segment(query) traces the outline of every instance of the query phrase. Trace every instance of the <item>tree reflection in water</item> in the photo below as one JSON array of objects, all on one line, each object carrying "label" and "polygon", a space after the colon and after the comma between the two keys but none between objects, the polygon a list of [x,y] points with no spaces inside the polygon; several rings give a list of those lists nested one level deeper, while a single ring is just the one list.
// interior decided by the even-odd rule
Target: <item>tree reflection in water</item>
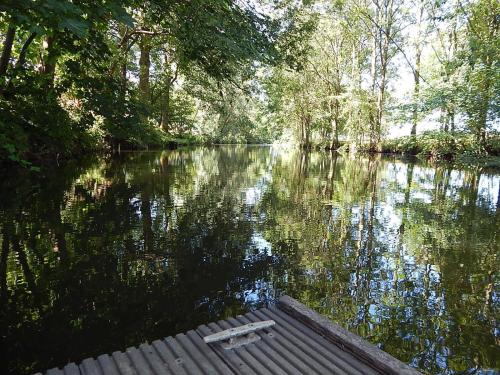
[{"label": "tree reflection in water", "polygon": [[322,153],[308,153],[265,147],[230,146],[146,153],[129,153],[110,159],[98,159],[33,175],[17,170],[2,179],[0,210],[0,283],[1,373],[27,373],[162,337],[272,303],[279,294],[287,293],[357,333],[402,360],[431,374],[474,373],[499,368],[499,281],[500,175],[476,170],[455,170],[400,160],[362,157],[348,158]]}]

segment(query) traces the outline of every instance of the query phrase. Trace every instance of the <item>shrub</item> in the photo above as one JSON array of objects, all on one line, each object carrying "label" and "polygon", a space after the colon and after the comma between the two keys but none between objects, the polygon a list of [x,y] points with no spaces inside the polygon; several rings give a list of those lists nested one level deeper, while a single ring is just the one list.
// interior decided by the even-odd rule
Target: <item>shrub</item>
[{"label": "shrub", "polygon": [[478,156],[487,154],[492,155],[500,155],[500,137],[497,135],[490,135],[487,140],[485,147],[481,146],[473,135],[469,133],[459,132],[452,133],[436,131],[431,131],[420,134],[416,136],[406,136],[394,139],[384,141],[382,145],[382,152],[391,153],[397,153],[418,155],[419,154],[434,158],[447,158],[451,159],[458,155]]}]

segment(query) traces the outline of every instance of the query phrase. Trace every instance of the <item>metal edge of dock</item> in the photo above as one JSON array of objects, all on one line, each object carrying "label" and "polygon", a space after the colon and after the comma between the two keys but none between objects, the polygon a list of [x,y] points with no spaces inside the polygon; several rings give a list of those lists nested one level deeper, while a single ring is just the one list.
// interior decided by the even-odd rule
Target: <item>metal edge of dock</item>
[{"label": "metal edge of dock", "polygon": [[[70,363],[61,369],[55,368],[47,370],[44,375],[114,375],[197,374],[256,374],[260,375],[289,374],[299,375],[304,374],[360,374],[417,375],[421,373],[292,298],[284,295],[279,300],[276,308],[265,308],[232,318],[199,326],[197,329],[130,348],[123,352],[114,352],[110,355],[105,354],[85,359],[78,364]],[[222,331],[238,331],[243,324],[259,326],[259,322],[269,323],[269,319],[276,319],[276,325],[265,324],[263,328],[252,334],[253,338],[247,345],[228,350],[222,342],[208,343],[203,340],[206,336],[218,337]]]},{"label": "metal edge of dock", "polygon": [[421,373],[360,337],[352,333],[320,314],[294,299],[288,296],[284,296],[279,299],[278,307],[289,315],[305,324],[321,335],[327,338],[331,341],[345,350],[347,349],[357,357],[385,374],[396,375],[421,375]]}]

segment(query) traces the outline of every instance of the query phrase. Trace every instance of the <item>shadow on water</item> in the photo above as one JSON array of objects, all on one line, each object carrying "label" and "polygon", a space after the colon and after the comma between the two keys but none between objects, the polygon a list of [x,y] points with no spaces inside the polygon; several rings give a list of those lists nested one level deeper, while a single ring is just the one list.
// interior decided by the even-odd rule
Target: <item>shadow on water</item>
[{"label": "shadow on water", "polygon": [[69,165],[39,174],[15,171],[3,177],[0,189],[0,373],[29,373],[188,330],[202,324],[273,303],[280,294],[288,293],[411,365],[431,374],[487,373],[500,368],[499,285],[500,175],[472,170],[455,170],[393,159],[336,157],[325,153],[307,153],[267,147],[230,146],[146,153],[129,153],[110,159],[98,158],[79,165]]}]

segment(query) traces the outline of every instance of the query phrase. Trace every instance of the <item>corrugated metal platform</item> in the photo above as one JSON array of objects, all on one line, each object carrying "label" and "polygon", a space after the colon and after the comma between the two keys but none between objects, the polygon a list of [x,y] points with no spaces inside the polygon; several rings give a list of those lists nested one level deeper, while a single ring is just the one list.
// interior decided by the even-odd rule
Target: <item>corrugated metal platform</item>
[{"label": "corrugated metal platform", "polygon": [[[46,371],[47,375],[123,375],[142,374],[146,375],[163,374],[325,374],[351,374],[355,375],[374,374],[420,374],[417,371],[289,297],[285,296],[280,299],[277,309],[262,309],[222,321],[201,326],[189,332],[135,347],[128,348],[125,352],[118,352],[84,360],[78,365],[71,363],[60,369],[56,368]],[[206,344],[203,338],[209,335],[253,322],[269,321],[274,320],[275,326],[255,331],[257,341],[232,349],[224,349],[220,342]]]}]

